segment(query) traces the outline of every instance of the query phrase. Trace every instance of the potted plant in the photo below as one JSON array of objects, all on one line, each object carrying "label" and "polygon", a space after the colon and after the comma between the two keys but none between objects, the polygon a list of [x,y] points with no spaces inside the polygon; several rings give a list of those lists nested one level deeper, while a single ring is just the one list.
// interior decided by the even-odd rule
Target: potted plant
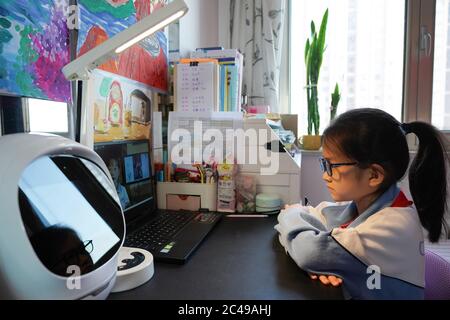
[{"label": "potted plant", "polygon": [[325,40],[328,17],[328,8],[323,16],[318,34],[315,27],[314,21],[311,21],[311,37],[306,41],[305,52],[306,78],[307,101],[308,111],[308,135],[303,136],[302,144],[304,149],[311,150],[319,150],[321,143],[321,136],[319,135],[320,119],[318,101],[318,82],[325,49]]},{"label": "potted plant", "polygon": [[333,121],[336,115],[337,109],[340,99],[341,95],[340,95],[338,83],[337,82],[334,91],[331,95],[331,99],[330,116],[330,122]]}]

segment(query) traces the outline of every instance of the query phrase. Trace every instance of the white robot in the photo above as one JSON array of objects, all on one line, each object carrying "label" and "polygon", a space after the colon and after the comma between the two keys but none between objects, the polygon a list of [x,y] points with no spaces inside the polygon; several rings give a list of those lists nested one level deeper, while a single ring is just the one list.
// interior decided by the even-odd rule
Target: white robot
[{"label": "white robot", "polygon": [[29,134],[17,134],[0,137],[0,299],[105,299],[114,286],[117,272],[119,251],[123,243],[125,234],[125,223],[123,213],[109,172],[103,161],[95,152],[80,144],[58,136]]}]

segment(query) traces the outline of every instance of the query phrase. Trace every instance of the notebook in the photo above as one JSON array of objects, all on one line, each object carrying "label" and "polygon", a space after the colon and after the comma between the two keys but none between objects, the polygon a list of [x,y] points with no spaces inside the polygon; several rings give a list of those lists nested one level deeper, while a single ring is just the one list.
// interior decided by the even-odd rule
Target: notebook
[{"label": "notebook", "polygon": [[139,141],[124,141],[96,144],[94,148],[107,165],[113,179],[123,209],[126,222],[126,237],[124,246],[141,248],[150,251],[157,261],[181,264],[185,263],[220,220],[222,215],[216,212],[207,212],[203,210],[195,211],[177,211],[156,209],[156,203],[154,195],[154,184],[151,172],[151,156],[148,139]]}]

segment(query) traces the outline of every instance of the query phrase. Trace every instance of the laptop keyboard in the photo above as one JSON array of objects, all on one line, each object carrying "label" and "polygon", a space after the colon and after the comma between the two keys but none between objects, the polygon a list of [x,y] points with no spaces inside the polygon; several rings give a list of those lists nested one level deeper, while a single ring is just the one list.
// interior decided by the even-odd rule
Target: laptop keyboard
[{"label": "laptop keyboard", "polygon": [[193,214],[189,212],[178,212],[175,211],[171,212],[162,212],[152,220],[147,223],[142,227],[126,237],[125,246],[145,249],[151,252],[157,252],[170,242],[173,238],[183,227],[197,216],[197,214]]}]

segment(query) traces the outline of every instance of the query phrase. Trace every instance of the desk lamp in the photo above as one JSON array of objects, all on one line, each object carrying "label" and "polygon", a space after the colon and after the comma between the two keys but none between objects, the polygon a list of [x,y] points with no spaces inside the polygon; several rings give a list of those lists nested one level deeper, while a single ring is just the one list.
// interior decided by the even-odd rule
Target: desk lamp
[{"label": "desk lamp", "polygon": [[[96,68],[106,61],[114,57],[145,38],[151,35],[183,17],[189,11],[186,3],[182,0],[174,0],[166,6],[155,11],[151,14],[82,55],[65,66],[62,70],[65,77],[71,81],[78,81],[77,114],[75,118],[77,122],[76,127],[76,140],[89,147],[93,148],[93,135],[88,133],[88,128],[93,128],[93,116],[89,107],[86,103],[89,95],[88,81],[92,70]],[[82,87],[79,85],[82,81]]]}]

